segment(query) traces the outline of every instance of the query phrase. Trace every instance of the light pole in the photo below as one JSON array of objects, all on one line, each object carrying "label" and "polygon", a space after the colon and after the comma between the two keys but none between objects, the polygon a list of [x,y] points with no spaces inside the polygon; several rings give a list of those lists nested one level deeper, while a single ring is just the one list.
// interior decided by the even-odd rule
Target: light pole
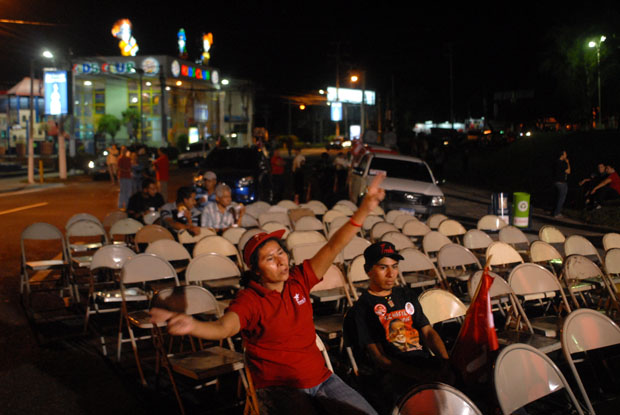
[{"label": "light pole", "polygon": [[[28,129],[28,184],[34,184],[34,146],[33,142],[34,138],[34,101],[33,97],[34,89],[34,65],[35,57],[30,57],[30,92],[29,99],[30,115]],[[55,56],[48,50],[44,50],[41,55],[44,58],[51,59]]]},{"label": "light pole", "polygon": [[[360,108],[360,140],[363,138],[365,129],[365,95],[366,77],[366,73],[363,69],[361,72],[361,84],[362,92]],[[360,75],[352,75],[350,79],[354,84],[360,80]]]},{"label": "light pole", "polygon": [[600,47],[601,43],[605,41],[606,38],[603,34],[598,41],[590,41],[588,45],[591,48],[596,48],[597,62],[597,68],[598,100],[598,125],[600,129],[602,126],[602,121],[601,86],[600,61]]}]

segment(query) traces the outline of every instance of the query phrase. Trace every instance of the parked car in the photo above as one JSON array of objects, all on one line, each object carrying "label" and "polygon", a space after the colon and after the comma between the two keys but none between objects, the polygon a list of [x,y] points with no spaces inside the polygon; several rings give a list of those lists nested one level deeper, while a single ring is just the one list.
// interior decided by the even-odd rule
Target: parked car
[{"label": "parked car", "polygon": [[83,167],[84,172],[93,178],[93,180],[109,180],[110,178],[106,162],[107,151],[105,151],[101,154],[97,155],[93,155],[84,159],[86,164]]},{"label": "parked car", "polygon": [[367,187],[373,179],[375,175],[384,171],[387,175],[381,186],[387,191],[382,206],[385,211],[396,209],[411,212],[417,216],[426,217],[434,213],[445,213],[445,197],[437,183],[429,166],[422,160],[414,157],[385,153],[367,153],[362,158],[359,164],[353,168],[351,173],[350,199],[355,203],[359,204],[365,193]]},{"label": "parked car", "polygon": [[179,153],[177,157],[177,162],[179,167],[194,167],[199,166],[202,161],[204,160],[209,152],[209,144],[205,141],[201,142],[189,144],[185,151]]},{"label": "parked car", "polygon": [[211,151],[200,165],[202,169],[214,171],[216,173],[218,182],[224,182],[231,188],[233,201],[248,204],[260,199],[265,199],[261,193],[266,187],[263,183],[269,174],[269,163],[263,153],[254,148],[243,147],[245,148],[216,148]]}]

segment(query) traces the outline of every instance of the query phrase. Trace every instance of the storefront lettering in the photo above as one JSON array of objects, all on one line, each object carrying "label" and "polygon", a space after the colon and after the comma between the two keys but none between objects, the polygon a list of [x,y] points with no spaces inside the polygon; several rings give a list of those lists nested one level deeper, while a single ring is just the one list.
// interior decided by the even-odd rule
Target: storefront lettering
[{"label": "storefront lettering", "polygon": [[106,62],[102,63],[94,62],[89,62],[77,63],[73,65],[73,72],[76,74],[94,75],[102,73],[121,74],[125,74],[134,73],[136,66],[134,62],[129,61],[127,62]]},{"label": "storefront lettering", "polygon": [[202,69],[193,67],[186,65],[181,65],[180,70],[180,74],[183,76],[203,80],[210,80],[210,71]]}]

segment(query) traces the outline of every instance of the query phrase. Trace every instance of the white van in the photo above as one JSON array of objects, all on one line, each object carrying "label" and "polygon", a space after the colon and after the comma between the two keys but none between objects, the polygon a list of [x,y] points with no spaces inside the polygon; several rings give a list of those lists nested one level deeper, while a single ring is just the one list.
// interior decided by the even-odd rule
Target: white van
[{"label": "white van", "polygon": [[359,204],[365,193],[366,188],[376,174],[384,171],[386,175],[381,187],[385,189],[386,193],[382,206],[385,211],[396,209],[410,212],[421,217],[426,217],[435,213],[445,213],[445,196],[438,186],[430,168],[423,160],[413,157],[392,154],[378,153],[367,153],[362,158],[357,166],[352,168],[349,196],[354,203]]}]

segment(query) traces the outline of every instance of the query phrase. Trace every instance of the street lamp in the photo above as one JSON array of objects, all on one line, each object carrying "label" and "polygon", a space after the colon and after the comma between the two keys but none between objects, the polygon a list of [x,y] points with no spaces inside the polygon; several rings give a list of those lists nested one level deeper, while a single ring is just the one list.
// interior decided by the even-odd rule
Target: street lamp
[{"label": "street lamp", "polygon": [[[360,140],[363,138],[365,130],[365,95],[366,77],[366,73],[363,69],[361,77],[362,79],[362,86],[361,84],[362,92],[360,108]],[[359,81],[360,76],[356,75],[352,75],[350,78],[351,82],[355,83]]]},{"label": "street lamp", "polygon": [[598,74],[597,78],[598,88],[598,108],[599,106],[598,115],[599,120],[598,121],[599,129],[602,125],[601,89],[600,63],[600,47],[601,43],[607,39],[603,34],[598,41],[590,41],[587,45],[591,48],[596,48],[597,60],[597,74]]},{"label": "street lamp", "polygon": [[[34,184],[34,145],[33,141],[34,139],[34,102],[33,98],[34,86],[34,62],[36,57],[30,57],[30,94],[29,98],[30,114],[28,136],[28,184]],[[43,57],[49,59],[53,59],[54,57],[53,53],[48,50],[44,50],[41,55]]]}]

